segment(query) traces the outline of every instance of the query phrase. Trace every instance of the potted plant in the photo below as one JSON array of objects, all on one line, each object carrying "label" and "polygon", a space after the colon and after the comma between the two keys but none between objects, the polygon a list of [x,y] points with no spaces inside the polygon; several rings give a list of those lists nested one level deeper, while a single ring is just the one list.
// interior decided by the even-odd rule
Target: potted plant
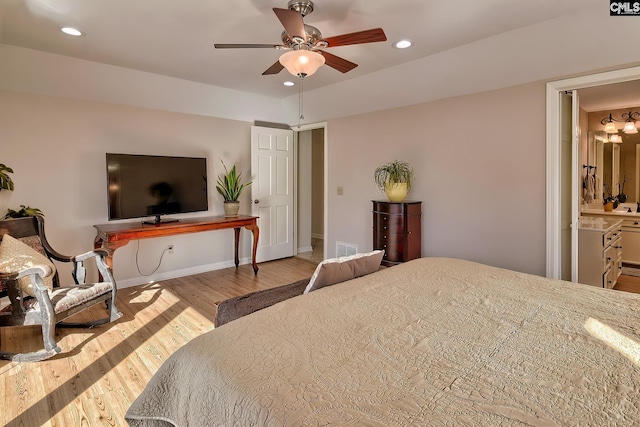
[{"label": "potted plant", "polygon": [[4,189],[12,191],[14,190],[14,183],[11,178],[8,174],[13,173],[13,169],[9,167],[4,164],[0,164],[0,191]]},{"label": "potted plant", "polygon": [[411,187],[413,175],[413,170],[408,162],[396,160],[392,162],[382,164],[375,169],[374,176],[374,180],[379,190],[385,192],[390,201],[399,202],[405,199]]},{"label": "potted plant", "polygon": [[238,215],[239,207],[239,198],[243,190],[247,187],[251,185],[252,181],[245,183],[241,183],[241,173],[237,173],[235,164],[229,171],[223,161],[222,163],[226,172],[218,177],[216,187],[217,191],[223,196],[224,200],[225,217],[233,217]]}]

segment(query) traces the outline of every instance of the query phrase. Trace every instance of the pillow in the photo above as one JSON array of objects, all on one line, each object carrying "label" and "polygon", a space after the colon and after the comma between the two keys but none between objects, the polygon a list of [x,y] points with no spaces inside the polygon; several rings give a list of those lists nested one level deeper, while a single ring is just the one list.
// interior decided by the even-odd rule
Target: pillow
[{"label": "pillow", "polygon": [[356,254],[351,256],[342,257],[324,260],[318,265],[303,294],[328,286],[372,273],[379,269],[384,254],[384,250],[376,250],[369,253]]},{"label": "pillow", "polygon": [[[26,268],[39,264],[44,264],[52,267],[52,273],[43,278],[44,285],[49,289],[53,289],[53,276],[56,270],[54,265],[48,258],[29,246],[5,233],[0,244],[0,271],[5,272],[18,272]],[[18,287],[24,293],[31,296],[35,296],[30,277],[24,277],[17,280]]]}]

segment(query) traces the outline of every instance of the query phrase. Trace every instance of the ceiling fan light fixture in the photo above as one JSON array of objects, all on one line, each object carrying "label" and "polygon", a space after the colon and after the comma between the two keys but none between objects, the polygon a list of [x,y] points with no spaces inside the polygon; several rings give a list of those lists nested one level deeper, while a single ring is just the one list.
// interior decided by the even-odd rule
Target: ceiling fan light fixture
[{"label": "ceiling fan light fixture", "polygon": [[325,63],[325,59],[323,55],[312,51],[304,50],[295,50],[284,53],[280,56],[279,61],[287,70],[291,74],[295,76],[301,76],[305,77],[313,74]]}]

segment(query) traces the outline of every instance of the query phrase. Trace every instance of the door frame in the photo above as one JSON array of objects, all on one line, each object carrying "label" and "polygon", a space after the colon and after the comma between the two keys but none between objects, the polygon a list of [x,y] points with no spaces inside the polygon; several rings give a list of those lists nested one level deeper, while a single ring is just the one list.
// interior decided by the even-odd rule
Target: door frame
[{"label": "door frame", "polygon": [[[546,86],[546,277],[559,279],[561,270],[561,225],[560,221],[561,199],[561,153],[560,98],[559,93],[584,88],[636,80],[640,79],[640,67],[632,67],[623,69],[548,82]],[[578,200],[577,188],[573,190],[572,199]],[[572,241],[572,246],[577,247],[577,241]]]},{"label": "door frame", "polygon": [[[323,244],[323,259],[327,259],[327,245],[328,223],[328,122],[317,122],[319,123],[306,124],[290,128],[294,131],[294,138],[296,149],[296,153],[298,152],[299,132],[323,128],[323,137],[324,141],[323,154],[324,159],[323,172],[323,231],[324,235]],[[294,164],[294,178],[296,192],[294,194],[296,207],[297,205],[298,171],[297,154]],[[297,243],[298,208],[294,209],[294,223],[295,239]],[[295,249],[295,254],[297,254],[297,245],[294,245]]]}]

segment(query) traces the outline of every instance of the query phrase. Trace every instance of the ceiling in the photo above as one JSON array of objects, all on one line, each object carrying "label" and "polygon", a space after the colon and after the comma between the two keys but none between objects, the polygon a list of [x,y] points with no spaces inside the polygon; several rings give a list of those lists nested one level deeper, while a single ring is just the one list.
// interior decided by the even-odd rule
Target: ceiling
[{"label": "ceiling", "polygon": [[[215,50],[213,43],[266,43],[279,44],[282,26],[272,11],[274,7],[287,8],[287,0],[110,0],[98,1],[76,0],[0,0],[0,43],[32,49],[278,98],[284,98],[297,94],[296,87],[285,87],[282,82],[295,79],[284,70],[276,76],[261,76],[262,72],[277,60],[280,51],[268,49]],[[435,55],[474,42],[588,9],[598,8],[605,17],[608,13],[601,0],[481,0],[462,2],[435,0],[316,0],[314,11],[305,18],[305,22],[318,28],[325,37],[380,27],[386,32],[388,42],[336,47],[328,51],[360,65],[349,73],[343,74],[326,66],[305,80],[305,90],[318,89]],[[58,30],[63,26],[74,26],[86,34],[81,37],[69,37]],[[392,43],[404,38],[412,40],[415,46],[404,50],[393,48]]]},{"label": "ceiling", "polygon": [[640,104],[640,80],[632,80],[632,81],[592,87],[578,90],[579,101],[581,108],[588,112],[592,112],[632,107],[637,108]]}]

